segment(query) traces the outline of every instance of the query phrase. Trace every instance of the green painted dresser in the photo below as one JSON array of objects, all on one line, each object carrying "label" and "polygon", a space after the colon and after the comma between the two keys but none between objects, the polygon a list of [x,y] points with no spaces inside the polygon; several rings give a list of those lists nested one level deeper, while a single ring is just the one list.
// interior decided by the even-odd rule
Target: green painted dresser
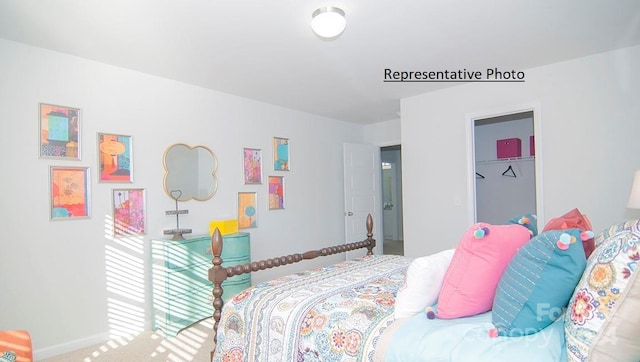
[{"label": "green painted dresser", "polygon": [[[211,237],[207,235],[191,236],[181,241],[173,241],[169,239],[155,239],[151,241],[152,269],[152,290],[154,317],[154,330],[160,329],[168,336],[175,336],[182,329],[213,314],[212,299],[212,284],[208,279],[208,270],[212,265]],[[248,233],[236,233],[223,236],[223,267],[227,267],[250,262],[250,238]],[[234,295],[251,286],[251,274],[245,274],[232,277],[223,282],[224,293],[222,297],[225,301]]]}]

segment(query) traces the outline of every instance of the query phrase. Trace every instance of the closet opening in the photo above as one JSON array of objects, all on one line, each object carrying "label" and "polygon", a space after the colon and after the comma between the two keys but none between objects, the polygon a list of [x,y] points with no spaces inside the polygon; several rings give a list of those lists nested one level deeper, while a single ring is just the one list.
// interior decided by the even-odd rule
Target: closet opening
[{"label": "closet opening", "polygon": [[539,206],[538,187],[536,169],[536,151],[534,110],[477,118],[473,120],[474,183],[475,221],[499,225],[506,223],[514,217],[526,214],[538,215]]}]

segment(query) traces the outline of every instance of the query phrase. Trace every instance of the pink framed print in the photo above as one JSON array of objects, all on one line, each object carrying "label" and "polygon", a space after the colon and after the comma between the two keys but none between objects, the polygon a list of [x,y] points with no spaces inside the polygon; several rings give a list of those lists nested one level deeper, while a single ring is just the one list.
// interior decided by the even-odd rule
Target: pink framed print
[{"label": "pink framed print", "polygon": [[119,237],[141,235],[146,234],[145,189],[124,188],[122,189],[112,189],[113,221],[113,233],[114,237]]},{"label": "pink framed print", "polygon": [[243,178],[244,184],[262,184],[262,153],[260,149],[247,148],[243,148]]}]

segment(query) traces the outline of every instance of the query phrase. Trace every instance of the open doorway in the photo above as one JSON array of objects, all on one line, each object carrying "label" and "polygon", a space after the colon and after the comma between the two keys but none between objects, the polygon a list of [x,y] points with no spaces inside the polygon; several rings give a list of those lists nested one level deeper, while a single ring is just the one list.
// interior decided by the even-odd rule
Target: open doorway
[{"label": "open doorway", "polygon": [[382,183],[383,221],[383,233],[384,237],[383,254],[404,255],[403,226],[402,182],[401,151],[401,145],[395,145],[393,146],[381,147]]}]

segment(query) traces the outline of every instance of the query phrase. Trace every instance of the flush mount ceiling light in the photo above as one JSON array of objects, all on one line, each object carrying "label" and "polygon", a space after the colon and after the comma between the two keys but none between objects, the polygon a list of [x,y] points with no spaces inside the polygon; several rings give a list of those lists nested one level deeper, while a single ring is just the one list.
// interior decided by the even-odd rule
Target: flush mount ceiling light
[{"label": "flush mount ceiling light", "polygon": [[311,26],[314,32],[319,36],[323,38],[333,38],[341,34],[344,30],[346,26],[345,12],[341,9],[336,7],[321,7],[314,11],[312,14]]}]

